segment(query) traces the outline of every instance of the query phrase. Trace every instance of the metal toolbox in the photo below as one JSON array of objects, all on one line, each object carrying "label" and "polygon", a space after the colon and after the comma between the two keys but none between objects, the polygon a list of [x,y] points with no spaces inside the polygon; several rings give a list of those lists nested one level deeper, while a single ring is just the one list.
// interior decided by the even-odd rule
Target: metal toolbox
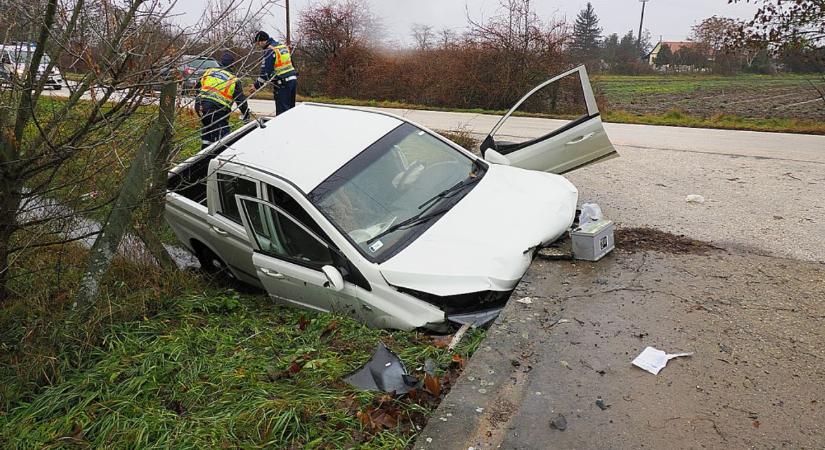
[{"label": "metal toolbox", "polygon": [[598,221],[589,223],[573,230],[570,233],[572,240],[572,252],[575,259],[579,259],[591,261],[598,261],[615,248],[614,235],[614,225],[612,221],[602,219]]}]

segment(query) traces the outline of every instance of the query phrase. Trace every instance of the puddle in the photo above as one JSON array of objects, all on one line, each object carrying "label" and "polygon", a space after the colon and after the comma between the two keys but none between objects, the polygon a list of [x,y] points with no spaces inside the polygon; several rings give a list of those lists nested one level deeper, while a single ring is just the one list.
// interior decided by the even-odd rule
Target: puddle
[{"label": "puddle", "polygon": [[[31,196],[23,202],[18,213],[20,220],[27,221],[43,219],[48,219],[55,233],[66,239],[73,239],[80,245],[88,249],[92,247],[100,230],[101,226],[99,222],[84,218],[77,214],[70,208],[53,199],[37,196]],[[134,235],[128,234],[123,239],[118,250],[121,256],[136,262],[156,264],[155,260],[146,249],[142,241]],[[181,269],[199,269],[200,265],[196,257],[186,249],[168,244],[163,244],[170,256]]]}]

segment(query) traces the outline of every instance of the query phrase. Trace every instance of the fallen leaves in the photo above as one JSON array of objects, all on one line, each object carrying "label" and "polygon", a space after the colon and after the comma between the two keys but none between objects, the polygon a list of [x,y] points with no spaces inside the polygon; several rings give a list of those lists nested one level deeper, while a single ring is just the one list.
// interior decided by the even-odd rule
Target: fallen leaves
[{"label": "fallen leaves", "polygon": [[402,410],[397,406],[394,398],[390,395],[384,394],[377,399],[377,404],[367,405],[356,413],[356,416],[365,430],[372,433],[377,433],[384,429],[392,429],[397,428]]},{"label": "fallen leaves", "polygon": [[438,377],[432,375],[426,372],[424,379],[424,387],[425,391],[434,396],[439,397],[441,393],[441,383]]},{"label": "fallen leaves", "polygon": [[310,321],[305,315],[301,315],[298,322],[298,329],[302,332],[306,330],[307,326],[310,322]]}]

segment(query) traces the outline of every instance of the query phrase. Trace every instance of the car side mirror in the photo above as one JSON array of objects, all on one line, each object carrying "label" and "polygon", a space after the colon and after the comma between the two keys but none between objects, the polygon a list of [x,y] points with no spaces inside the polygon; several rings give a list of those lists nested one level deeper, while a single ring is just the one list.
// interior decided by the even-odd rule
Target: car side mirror
[{"label": "car side mirror", "polygon": [[340,271],[336,268],[330,265],[322,266],[322,271],[327,279],[327,283],[324,285],[334,291],[339,292],[344,289],[344,280],[342,275]]},{"label": "car side mirror", "polygon": [[484,157],[485,160],[491,163],[510,166],[511,163],[507,157],[492,149],[488,149],[485,154]]}]

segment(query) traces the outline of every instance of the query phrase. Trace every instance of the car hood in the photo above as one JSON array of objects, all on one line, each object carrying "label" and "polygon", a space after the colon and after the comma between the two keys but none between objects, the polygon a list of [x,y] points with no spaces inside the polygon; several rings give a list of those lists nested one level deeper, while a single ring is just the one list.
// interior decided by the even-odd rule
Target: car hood
[{"label": "car hood", "polygon": [[573,184],[562,176],[493,164],[479,183],[447,213],[406,248],[379,266],[382,274],[391,285],[443,296],[491,290],[504,291],[513,289],[529,267],[532,259],[532,247],[552,242],[562,235],[572,224],[577,204],[578,191]]}]

